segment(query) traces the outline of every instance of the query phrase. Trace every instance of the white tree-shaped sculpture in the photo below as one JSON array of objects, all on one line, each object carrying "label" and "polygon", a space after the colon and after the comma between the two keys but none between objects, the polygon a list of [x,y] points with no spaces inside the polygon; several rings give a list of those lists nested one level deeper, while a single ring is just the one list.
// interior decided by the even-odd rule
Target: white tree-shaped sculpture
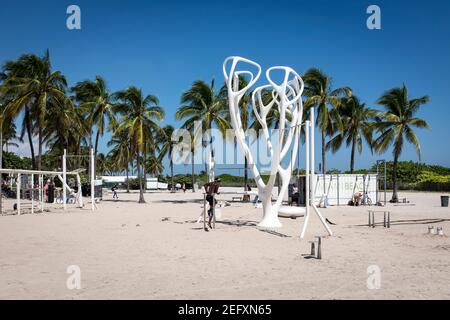
[{"label": "white tree-shaped sculpture", "polygon": [[[258,87],[252,92],[252,104],[255,117],[261,126],[263,135],[267,144],[268,150],[272,159],[269,182],[265,183],[261,176],[249,147],[245,139],[245,133],[242,126],[239,103],[244,94],[256,83],[261,74],[261,67],[253,61],[239,57],[229,57],[224,61],[223,71],[228,92],[229,105],[231,121],[238,144],[247,159],[250,168],[255,178],[263,208],[263,220],[257,225],[261,227],[272,228],[282,227],[277,214],[280,208],[291,178],[291,169],[298,153],[299,136],[298,131],[302,120],[303,106],[301,97],[304,87],[303,79],[290,67],[278,66],[269,68],[266,72],[266,78],[270,84]],[[279,113],[278,126],[278,141],[277,145],[272,145],[270,132],[267,123],[267,117],[272,108],[277,108]],[[276,202],[272,204],[272,191],[274,187],[277,174],[281,177],[282,185]],[[251,77],[246,87],[239,89],[238,80],[239,75],[247,75]],[[273,71],[283,72],[283,81],[279,85],[273,81],[271,75]],[[273,99],[267,104],[263,104],[262,94],[263,90],[271,90]],[[256,75],[248,70],[237,70],[238,62],[257,69]],[[290,157],[286,167],[282,166],[283,159]],[[228,63],[232,62],[228,73],[227,69]]]}]

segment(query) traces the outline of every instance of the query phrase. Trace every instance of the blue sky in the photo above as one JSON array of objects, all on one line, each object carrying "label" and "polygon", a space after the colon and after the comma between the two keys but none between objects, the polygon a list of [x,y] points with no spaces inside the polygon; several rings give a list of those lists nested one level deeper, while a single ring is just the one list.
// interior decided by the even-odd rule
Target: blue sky
[{"label": "blue sky", "polygon": [[[0,51],[0,62],[16,58],[25,51],[41,54],[49,47],[54,68],[63,71],[71,84],[100,75],[106,79],[111,90],[118,90],[133,84],[139,86],[147,93],[156,94],[166,111],[165,124],[179,125],[174,118],[181,94],[196,78],[210,82],[213,77],[220,85],[224,81],[221,69],[224,58],[230,55],[240,55],[258,62],[264,69],[273,65],[287,65],[302,73],[310,67],[318,67],[333,77],[334,86],[350,86],[361,99],[373,108],[378,97],[386,90],[406,83],[413,97],[428,95],[433,100],[418,113],[432,125],[432,131],[421,130],[417,133],[421,142],[424,162],[450,166],[450,150],[447,139],[450,135],[448,96],[450,89],[450,21],[448,17],[450,2],[443,0],[413,1],[368,1],[358,0],[278,1],[274,2],[254,1],[117,1],[65,1],[9,1],[1,3],[0,20],[1,40]],[[366,9],[372,3],[381,7],[382,30],[369,30],[366,26]],[[71,3],[81,7],[81,30],[67,30],[66,25],[66,9]],[[349,150],[344,148],[337,153],[328,155],[328,168],[349,169]],[[356,168],[366,168],[379,158],[391,159],[391,153],[381,156],[373,154],[366,148],[356,160]],[[418,160],[412,147],[406,146],[401,160]],[[189,172],[189,168],[180,166],[176,172]],[[319,144],[315,149],[319,160]],[[102,138],[104,146],[109,137]]]}]

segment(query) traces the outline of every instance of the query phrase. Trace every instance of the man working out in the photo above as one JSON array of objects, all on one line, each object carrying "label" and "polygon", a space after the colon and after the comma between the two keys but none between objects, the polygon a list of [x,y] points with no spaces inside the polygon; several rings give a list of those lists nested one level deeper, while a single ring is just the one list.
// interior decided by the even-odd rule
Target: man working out
[{"label": "man working out", "polygon": [[213,228],[211,227],[211,223],[213,216],[213,211],[217,202],[214,197],[215,194],[219,194],[220,180],[221,182],[220,178],[216,178],[214,182],[209,182],[204,185],[204,187],[206,194],[206,199],[209,204],[208,214],[209,218],[208,224],[209,228]]},{"label": "man working out", "polygon": [[116,183],[111,189],[113,193],[113,199],[118,199],[118,196],[117,191],[118,187]]}]

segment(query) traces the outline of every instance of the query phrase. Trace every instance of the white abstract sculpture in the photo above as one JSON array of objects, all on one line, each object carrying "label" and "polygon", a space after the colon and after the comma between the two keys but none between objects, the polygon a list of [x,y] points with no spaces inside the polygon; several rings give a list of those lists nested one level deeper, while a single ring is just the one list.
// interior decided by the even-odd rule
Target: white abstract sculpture
[{"label": "white abstract sculpture", "polygon": [[[261,125],[263,134],[272,160],[269,182],[264,183],[245,139],[245,133],[242,126],[239,103],[244,94],[254,85],[261,75],[261,68],[257,63],[241,57],[229,57],[224,61],[223,70],[228,93],[231,121],[238,144],[246,158],[255,178],[263,208],[263,220],[257,225],[261,227],[274,228],[282,227],[277,214],[281,206],[284,195],[287,191],[291,176],[291,169],[297,155],[299,138],[297,132],[300,128],[302,119],[303,107],[301,97],[304,87],[303,80],[292,68],[280,66],[272,67],[265,72],[269,85],[257,87],[252,94],[253,111],[257,120]],[[277,108],[279,112],[278,131],[278,143],[274,146],[272,145],[267,121],[267,116],[272,108]],[[279,174],[282,184],[277,201],[272,203],[272,194],[277,174]],[[250,64],[258,70],[256,75],[247,70],[236,71],[236,67],[239,62]],[[250,75],[250,80],[247,86],[239,90],[238,83],[238,75]],[[283,72],[283,80],[281,84],[275,83],[271,77],[271,72],[277,70]],[[272,99],[268,104],[264,105],[261,92],[272,89]],[[290,157],[287,167],[283,168],[282,161],[288,156]],[[231,68],[227,73],[227,64],[231,60]]]},{"label": "white abstract sculpture", "polygon": [[[306,164],[306,196],[305,219],[300,238],[304,237],[310,216],[310,207],[312,207],[330,236],[332,232],[314,202],[315,198],[314,189],[315,182],[314,165],[314,109],[311,107],[310,120],[302,124],[303,104],[301,97],[304,87],[303,79],[291,68],[278,66],[270,68],[265,72],[269,85],[257,87],[252,94],[252,105],[256,120],[260,123],[272,161],[269,182],[264,183],[245,139],[245,133],[243,129],[239,107],[239,103],[244,95],[257,81],[261,74],[261,67],[253,61],[239,57],[228,57],[223,63],[223,71],[227,88],[231,121],[237,142],[246,158],[255,178],[263,208],[263,220],[257,225],[261,227],[272,228],[282,227],[277,214],[282,211],[282,202],[291,178],[291,169],[297,155],[301,125],[305,125],[305,134],[306,146],[305,150]],[[271,142],[269,130],[267,123],[267,116],[273,107],[278,109],[279,114],[278,129],[278,143],[274,148]],[[277,201],[273,204],[271,199],[277,173],[281,176],[282,186]],[[281,84],[276,84],[269,75],[274,70],[283,71],[283,80]],[[249,65],[257,69],[256,75],[247,70],[236,70],[238,62]],[[251,78],[246,87],[239,90],[239,75],[247,75]],[[272,89],[272,100],[265,105],[262,98],[262,91]],[[281,164],[284,158],[289,155],[288,165],[284,168]],[[227,65],[231,60],[231,66],[228,73]],[[287,212],[292,212],[292,208],[288,208]],[[303,212],[303,207],[296,209]]]}]

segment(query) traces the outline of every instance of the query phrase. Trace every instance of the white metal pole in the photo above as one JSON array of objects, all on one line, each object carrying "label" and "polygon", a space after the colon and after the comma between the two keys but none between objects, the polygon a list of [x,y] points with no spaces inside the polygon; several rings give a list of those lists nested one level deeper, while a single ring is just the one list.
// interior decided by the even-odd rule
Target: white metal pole
[{"label": "white metal pole", "polygon": [[31,205],[32,203],[31,208],[31,213],[34,214],[34,176],[35,175],[31,174]]},{"label": "white metal pole", "polygon": [[310,152],[311,162],[310,166],[311,170],[311,203],[314,204],[315,202],[316,179],[315,176],[315,143],[314,139],[315,131],[315,126],[314,117],[315,119],[314,111],[314,107],[310,108],[310,124],[311,128],[310,137]]},{"label": "white metal pole", "polygon": [[310,215],[310,181],[311,183],[310,176],[310,125],[311,127],[310,121],[306,121],[305,128],[305,138],[306,142],[305,153],[305,167],[306,171],[305,184],[305,219],[300,238],[303,239],[305,234]]},{"label": "white metal pole", "polygon": [[41,209],[41,213],[43,213],[44,207],[44,196],[43,181],[43,175],[39,175],[39,197]]},{"label": "white metal pole", "polygon": [[68,150],[64,149],[63,158],[63,181],[62,185],[63,189],[63,207],[65,211],[67,208],[67,199],[66,186],[67,176],[66,159],[67,151]]},{"label": "white metal pole", "polygon": [[17,176],[16,188],[17,206],[17,210],[19,216],[21,213],[20,199],[21,183],[21,175],[19,172]]},{"label": "white metal pole", "polygon": [[93,212],[95,209],[95,195],[94,178],[95,180],[94,174],[95,176],[94,167],[94,149],[92,148],[90,148],[91,170],[91,175],[90,179],[91,185],[91,208]]}]

